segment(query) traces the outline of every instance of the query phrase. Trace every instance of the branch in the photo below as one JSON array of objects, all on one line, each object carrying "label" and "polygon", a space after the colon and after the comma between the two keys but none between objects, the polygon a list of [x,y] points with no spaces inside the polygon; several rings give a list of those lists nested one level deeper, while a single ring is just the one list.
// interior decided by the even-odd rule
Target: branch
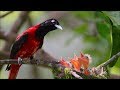
[{"label": "branch", "polygon": [[120,52],[118,53],[117,54],[112,56],[112,58],[111,58],[105,62],[101,64],[96,67],[94,67],[91,69],[93,74],[95,74],[97,77],[97,75],[105,77],[104,76],[106,77],[104,78],[110,78],[110,77],[107,70],[107,65],[108,65],[115,60],[116,60],[116,58],[120,57]]},{"label": "branch", "polygon": [[10,11],[2,15],[0,15],[0,18],[3,18],[8,15],[12,13],[14,11]]},{"label": "branch", "polygon": [[[39,57],[39,59],[37,59],[37,57],[34,57],[34,59],[31,60],[27,58],[21,60],[18,60],[18,59],[4,59],[4,60],[0,60],[0,64],[37,64],[37,65],[44,65],[49,67],[61,67],[58,65],[59,64],[57,60],[51,56],[51,55],[44,51],[44,50],[41,50],[39,54],[41,54],[40,56],[43,56],[41,58]],[[61,66],[62,67],[62,66]]]},{"label": "branch", "polygon": [[[85,79],[95,79],[108,78],[104,76],[105,73],[103,68],[100,67],[105,67],[110,63],[116,59],[116,58],[120,56],[120,52],[115,55],[107,61],[104,63],[96,67],[94,72],[89,75],[85,75],[84,73],[74,71],[73,69],[71,72],[71,69],[68,69],[66,68],[58,62],[58,60],[53,57],[49,54],[43,50],[39,50],[34,56],[34,58],[35,59],[31,60],[27,58],[23,59],[24,60],[12,59],[0,60],[0,64],[32,64],[43,65],[49,67],[53,69],[55,74],[57,78],[63,78],[61,77],[65,78],[64,77],[66,78],[67,76],[68,75],[64,73],[67,71],[68,73],[69,76],[70,74],[70,78],[72,74],[73,78],[82,79],[82,78]],[[60,71],[62,72],[57,72],[59,71],[58,69],[62,70]],[[96,74],[96,75],[94,74],[95,72]]]},{"label": "branch", "polygon": [[[31,60],[26,58],[26,59],[21,60],[15,59],[10,59],[0,60],[0,64],[34,64],[47,66],[53,69],[57,68],[58,70],[61,69],[61,73],[60,71],[59,75],[63,75],[58,78],[65,77],[68,75],[65,75],[65,70],[64,72],[65,68],[65,67],[58,63],[60,62],[56,61],[52,60],[53,61],[49,60],[41,60],[35,59],[35,58]],[[99,77],[96,77],[92,75],[89,75],[89,76],[79,72],[74,71],[73,73],[73,71],[69,71],[71,76],[72,74],[74,77],[72,78],[81,79],[85,78],[88,79],[96,79],[94,78],[99,79]],[[54,73],[55,73],[58,71],[56,70]]]},{"label": "branch", "polygon": [[59,63],[56,61],[52,61],[46,60],[48,61],[34,59],[31,60],[27,58],[21,60],[17,59],[8,59],[0,60],[0,64],[34,64],[41,65],[41,64],[45,65],[52,64],[49,66],[53,65],[54,67],[53,63]]},{"label": "branch", "polygon": [[109,79],[120,79],[120,75],[116,75],[112,74],[112,76],[111,74]]},{"label": "branch", "polygon": [[97,68],[104,67],[105,67],[115,60],[116,60],[116,58],[120,57],[120,52],[115,55],[113,55],[113,57],[108,60],[107,61],[103,63],[98,66],[97,67]]}]

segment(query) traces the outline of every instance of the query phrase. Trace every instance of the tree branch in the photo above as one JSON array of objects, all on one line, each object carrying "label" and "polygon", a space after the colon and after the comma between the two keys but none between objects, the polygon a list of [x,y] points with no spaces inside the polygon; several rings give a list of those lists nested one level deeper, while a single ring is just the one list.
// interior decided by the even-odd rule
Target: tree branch
[{"label": "tree branch", "polygon": [[3,18],[8,15],[12,13],[14,11],[10,11],[2,15],[0,15],[0,18]]},{"label": "tree branch", "polygon": [[[8,59],[0,60],[0,64],[32,64],[43,65],[51,67],[57,67],[58,65],[56,64],[59,64],[57,60],[57,59],[54,58],[49,54],[43,50],[39,51],[39,53],[41,55],[38,55],[43,57],[39,57],[39,59],[36,57],[37,55],[34,57],[35,58],[31,60],[27,58],[23,59],[21,60],[23,61],[19,61],[18,59]],[[61,65],[61,67],[62,67],[62,66]]]},{"label": "tree branch", "polygon": [[117,54],[112,56],[112,58],[111,58],[105,62],[101,64],[98,66],[97,67],[97,68],[104,67],[105,67],[115,60],[116,60],[116,58],[120,57],[120,52],[118,53]]},{"label": "tree branch", "polygon": [[[41,51],[38,51],[35,55],[33,60],[31,60],[27,58],[23,59],[24,60],[12,59],[0,60],[0,64],[33,64],[42,65],[53,68],[53,69],[56,68],[61,68],[62,69],[62,73],[61,71],[60,75],[65,75],[64,72],[65,67],[58,62],[58,60],[53,57],[49,54],[43,50],[39,50]],[[101,72],[96,74],[99,76],[94,75],[94,71],[92,75],[92,72],[91,75],[86,75],[80,72],[73,71],[69,71],[73,73],[70,74],[72,75],[76,78],[78,78],[80,75],[80,79],[81,77],[84,78],[90,79],[94,78],[98,79],[101,78],[105,78],[104,74],[102,77],[102,73],[103,73],[105,72],[100,70],[102,69],[98,69],[98,68],[105,67],[110,63],[116,59],[118,57],[120,57],[120,52],[118,53],[111,58],[109,60],[102,64],[96,67],[96,69],[97,67],[96,71],[99,71]]]},{"label": "tree branch", "polygon": [[21,60],[15,59],[8,59],[0,60],[0,64],[33,64],[42,65],[40,64],[46,65],[55,63],[59,63],[56,61],[52,61],[46,60],[48,61],[34,59],[31,60],[27,58]]},{"label": "tree branch", "polygon": [[[49,65],[53,67],[57,65],[54,64],[59,64],[57,59],[56,59],[49,54],[43,50],[38,51],[35,55],[34,58],[34,59],[30,61],[30,60],[26,58],[21,61],[18,63],[18,59],[17,61],[17,59],[12,59],[0,60],[0,64],[20,64],[19,63],[24,64],[38,64],[39,65],[40,64],[49,66]],[[103,63],[98,66],[97,65],[97,69],[99,67],[106,67],[106,66],[117,58],[120,57],[120,52],[118,53],[111,58],[107,61]]]}]

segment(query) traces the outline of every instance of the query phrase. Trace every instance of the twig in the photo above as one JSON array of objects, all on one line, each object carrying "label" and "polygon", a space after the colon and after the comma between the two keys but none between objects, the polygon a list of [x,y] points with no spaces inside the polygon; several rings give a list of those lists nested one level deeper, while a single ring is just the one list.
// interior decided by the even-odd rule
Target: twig
[{"label": "twig", "polygon": [[0,15],[0,18],[2,18],[12,13],[14,11],[10,11],[2,15]]},{"label": "twig", "polygon": [[84,79],[82,77],[75,72],[71,71],[71,73],[75,78],[80,79]]},{"label": "twig", "polygon": [[108,60],[107,61],[103,63],[98,66],[97,67],[97,68],[101,67],[105,67],[115,60],[116,60],[116,58],[120,57],[120,52],[115,55],[113,55],[113,57]]},{"label": "twig", "polygon": [[45,64],[45,65],[49,63],[53,63],[54,61],[53,62],[49,61],[42,61],[34,59],[31,60],[26,58],[27,59],[23,59],[19,61],[18,59],[8,59],[0,60],[0,64],[37,64],[37,65],[41,64]]},{"label": "twig", "polygon": [[120,75],[117,75],[111,74],[109,79],[120,79]]},{"label": "twig", "polygon": [[[24,64],[36,64],[40,65],[38,64],[42,65],[40,64],[54,67],[57,62],[58,64],[57,59],[54,58],[49,54],[43,50],[41,50],[36,54],[38,55],[34,56],[34,59],[30,61],[28,58],[23,59],[23,60],[18,63],[18,59],[17,61],[17,59],[8,59],[0,60],[0,64],[19,64],[19,63]],[[38,59],[38,57],[39,57],[39,58]]]}]

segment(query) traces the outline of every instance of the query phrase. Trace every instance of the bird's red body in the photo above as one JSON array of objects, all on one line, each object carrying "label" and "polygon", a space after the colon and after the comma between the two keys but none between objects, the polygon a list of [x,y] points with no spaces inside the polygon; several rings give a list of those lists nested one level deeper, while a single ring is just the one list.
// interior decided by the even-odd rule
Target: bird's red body
[{"label": "bird's red body", "polygon": [[[28,34],[28,39],[27,40],[21,48],[16,54],[14,57],[14,59],[18,59],[18,57],[23,58],[29,58],[30,57],[36,52],[40,45],[40,43],[42,47],[43,42],[43,38],[40,39],[42,40],[37,40],[35,36],[35,31],[36,31],[39,26],[40,28],[40,25],[35,25],[37,26],[34,26],[26,30],[26,31],[19,35],[18,36],[16,39],[17,40],[19,40],[23,35]],[[10,74],[9,75],[9,79],[15,79],[18,73],[19,69],[21,65],[19,65],[11,64]]]},{"label": "bird's red body", "polygon": [[[17,36],[16,40],[13,45],[11,50],[10,57],[12,59],[16,59],[21,58],[21,59],[25,58],[29,58],[32,57],[35,52],[42,47],[44,38],[45,35],[50,31],[57,29],[57,28],[62,29],[62,27],[60,26],[58,21],[54,19],[49,19],[42,23],[29,28],[26,30],[21,34]],[[10,64],[12,65],[8,65],[6,69],[6,70],[10,70],[9,79],[16,79],[19,69],[21,65],[17,64]]]},{"label": "bird's red body", "polygon": [[28,39],[27,40],[19,51],[19,53],[18,51],[15,57],[16,60],[18,57],[25,58],[29,57],[34,54],[37,50],[40,44],[42,45],[43,43],[43,39],[45,38],[41,38],[41,40],[37,40],[35,35],[35,31],[36,31],[39,26],[40,28],[40,25],[35,25],[37,26],[34,26],[28,29],[16,38],[17,39],[18,39],[23,35],[27,33],[28,35]]}]

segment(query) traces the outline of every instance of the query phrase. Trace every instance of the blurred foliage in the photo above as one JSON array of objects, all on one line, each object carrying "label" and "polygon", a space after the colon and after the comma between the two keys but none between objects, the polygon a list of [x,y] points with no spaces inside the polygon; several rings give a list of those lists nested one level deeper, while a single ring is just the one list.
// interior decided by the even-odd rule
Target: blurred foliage
[{"label": "blurred foliage", "polygon": [[[120,43],[119,40],[120,40],[120,11],[110,11],[108,12],[108,11],[104,11],[103,13],[105,13],[107,17],[108,16],[112,23],[110,23],[112,27],[112,51],[111,51],[111,57],[120,51]],[[108,66],[113,67],[113,66],[120,67],[120,60],[117,59],[120,59],[120,58],[117,58],[116,61],[113,62]],[[118,62],[116,63],[116,62]],[[118,60],[118,61],[117,61]],[[116,64],[116,65],[115,65]]]},{"label": "blurred foliage", "polygon": [[[120,22],[120,12],[118,11],[110,11],[112,12],[104,11],[103,12],[97,11],[68,11],[68,14],[60,19],[60,22],[64,29],[64,31],[55,31],[48,33],[48,35],[46,37],[48,43],[44,43],[44,47],[45,45],[47,46],[43,48],[47,50],[47,51],[51,53],[54,53],[54,56],[57,56],[58,58],[62,56],[64,57],[67,56],[71,57],[75,52],[74,52],[75,50],[78,55],[80,51],[84,53],[87,53],[91,55],[92,59],[91,67],[94,66],[96,66],[104,62],[110,58],[110,56],[111,56],[119,51],[120,51],[120,27],[119,28]],[[20,12],[21,11],[16,11],[11,14],[7,16],[2,19],[0,19],[0,24],[2,28],[2,30],[9,31],[9,30],[14,22],[17,18]],[[32,11],[29,16],[31,17],[32,23],[33,25],[37,24],[41,22],[46,18],[48,18],[48,14],[46,14],[50,12],[44,11]],[[113,68],[111,68],[111,73],[117,74],[120,75],[120,61],[119,59]],[[20,32],[19,33],[26,29],[28,26],[27,21],[20,30]],[[6,12],[0,11],[0,14],[4,14]],[[53,46],[50,45],[54,45],[51,43],[57,44]],[[111,54],[111,51],[113,51],[115,52]],[[113,35],[114,32],[117,35]],[[0,39],[0,43],[2,43],[1,41]],[[111,47],[114,46],[114,48]],[[114,29],[113,27],[114,25]],[[52,47],[52,51],[51,49]]]},{"label": "blurred foliage", "polygon": [[94,13],[96,12],[92,11],[88,12],[90,11],[73,11],[72,13],[75,17],[79,19],[90,20],[94,18]]}]

